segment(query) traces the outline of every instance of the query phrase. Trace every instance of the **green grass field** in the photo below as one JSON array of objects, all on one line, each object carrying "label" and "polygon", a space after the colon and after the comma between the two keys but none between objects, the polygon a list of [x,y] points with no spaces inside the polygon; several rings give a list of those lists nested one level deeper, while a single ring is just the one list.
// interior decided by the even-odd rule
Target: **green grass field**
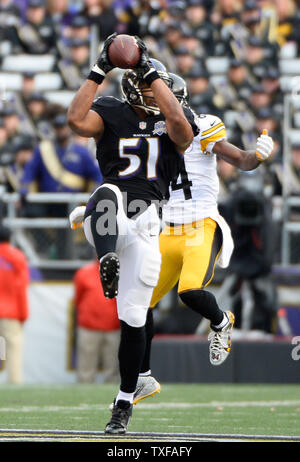
[{"label": "green grass field", "polygon": [[[135,406],[129,429],[130,432],[193,433],[216,434],[273,435],[300,436],[300,385],[279,385],[185,384],[162,384],[162,390],[160,394],[142,401]],[[110,413],[108,407],[117,391],[117,385],[75,385],[21,386],[0,385],[0,429],[6,429],[61,430],[102,431],[109,419]]]}]

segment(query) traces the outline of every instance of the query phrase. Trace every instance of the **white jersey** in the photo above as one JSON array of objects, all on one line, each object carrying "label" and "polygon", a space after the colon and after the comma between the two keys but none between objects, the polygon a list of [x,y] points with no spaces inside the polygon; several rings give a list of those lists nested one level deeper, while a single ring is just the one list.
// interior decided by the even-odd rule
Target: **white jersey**
[{"label": "white jersey", "polygon": [[199,134],[195,138],[184,154],[184,161],[185,171],[179,175],[175,186],[174,182],[170,188],[170,197],[163,211],[163,221],[179,224],[186,223],[190,223],[209,216],[213,212],[215,213],[217,206],[217,201],[219,190],[219,181],[217,173],[217,163],[216,156],[213,152],[214,143],[226,138],[226,132],[224,124],[218,117],[211,115],[200,115],[195,120],[200,130]]},{"label": "white jersey", "polygon": [[167,203],[163,208],[163,222],[168,223],[181,224],[194,222],[209,217],[217,221],[221,228],[223,233],[223,251],[221,255],[221,266],[227,266],[232,252],[233,246],[230,230],[224,219],[219,215],[217,202],[219,191],[219,180],[217,172],[217,160],[213,150],[215,143],[226,138],[226,130],[223,122],[217,116],[204,114],[194,118],[200,131],[191,144],[184,153],[184,169],[178,177],[176,182],[173,182],[169,191],[170,195]]}]

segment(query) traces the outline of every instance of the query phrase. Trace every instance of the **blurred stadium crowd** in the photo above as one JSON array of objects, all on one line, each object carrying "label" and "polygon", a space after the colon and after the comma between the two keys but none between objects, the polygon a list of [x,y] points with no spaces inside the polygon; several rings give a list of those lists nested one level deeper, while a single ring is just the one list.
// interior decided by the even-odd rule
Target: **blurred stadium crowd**
[{"label": "blurred stadium crowd", "polygon": [[[232,288],[239,296],[243,280],[252,279],[256,311],[254,326],[270,332],[276,306],[274,288],[271,278],[272,263],[281,261],[281,240],[273,224],[269,204],[275,197],[282,198],[284,178],[290,194],[300,194],[300,135],[291,145],[288,170],[284,153],[284,95],[292,90],[286,78],[300,75],[300,67],[288,67],[288,62],[300,58],[300,0],[0,0],[0,223],[9,214],[7,204],[1,200],[5,192],[19,192],[21,199],[16,202],[15,215],[19,217],[48,217],[68,218],[68,204],[34,204],[26,202],[26,194],[31,191],[54,193],[63,192],[88,192],[101,182],[101,174],[95,161],[95,147],[92,141],[73,135],[67,125],[66,116],[68,105],[96,60],[99,48],[105,38],[114,32],[137,35],[145,41],[151,56],[163,62],[169,71],[180,75],[187,81],[190,105],[196,113],[213,113],[224,121],[229,141],[244,149],[254,149],[258,135],[266,128],[274,140],[275,148],[271,159],[247,177],[226,162],[218,160],[221,212],[230,221],[226,213],[226,202],[233,197],[242,200],[237,206],[239,224],[231,222],[233,232],[239,242],[230,268],[235,276]],[[32,233],[37,257],[59,260],[93,258],[92,252],[81,235],[64,228],[44,228]],[[167,318],[160,330],[170,332],[193,332],[199,320],[178,311],[174,318]],[[122,97],[120,89],[121,69],[114,69],[100,87],[100,94]],[[300,106],[290,112],[292,129],[300,129]],[[256,193],[253,201],[235,192],[248,182],[250,189]],[[300,263],[299,237],[293,243],[292,259]],[[171,291],[172,305],[177,310],[176,291]],[[277,221],[280,236],[282,208]],[[56,161],[55,154],[63,166],[63,170]],[[237,312],[242,302],[237,298]],[[262,209],[263,217],[254,214]],[[260,232],[253,232],[253,227],[258,227]],[[247,227],[249,235],[243,233]],[[30,244],[32,239],[23,242]]]},{"label": "blurred stadium crowd", "polygon": [[[170,71],[182,75],[188,84],[190,105],[198,113],[213,113],[222,118],[226,126],[229,141],[245,149],[254,149],[257,136],[265,127],[274,139],[276,147],[271,161],[265,167],[265,183],[269,188],[269,196],[282,195],[282,146],[283,92],[281,86],[280,58],[286,56],[294,58],[300,54],[300,20],[299,1],[292,0],[47,0],[0,0],[0,59],[1,63],[0,84],[0,183],[2,190],[27,192],[29,184],[34,178],[26,173],[26,165],[33,161],[39,143],[44,140],[57,140],[66,126],[65,114],[70,96],[76,91],[87,74],[96,57],[99,44],[114,31],[140,36],[146,43],[152,57],[160,59]],[[226,197],[238,177],[234,166],[218,161],[221,187],[220,200]],[[120,70],[115,70],[102,84],[101,93],[120,97]],[[64,137],[77,146],[76,156],[86,156],[87,149],[93,157],[93,145],[65,130]],[[294,145],[293,180],[296,186],[300,175],[300,145]],[[48,191],[88,191],[87,182],[65,188],[58,183]],[[79,166],[79,173],[96,183],[102,180],[94,173],[82,173]],[[45,56],[50,58],[46,73],[43,65]],[[47,186],[39,184],[37,191],[47,191]]]}]

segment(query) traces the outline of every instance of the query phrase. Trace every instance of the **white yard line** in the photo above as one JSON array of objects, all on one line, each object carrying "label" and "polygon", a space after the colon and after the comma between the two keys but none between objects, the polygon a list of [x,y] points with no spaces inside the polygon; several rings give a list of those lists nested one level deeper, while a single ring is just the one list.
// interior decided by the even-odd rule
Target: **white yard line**
[{"label": "white yard line", "polygon": [[185,433],[145,433],[129,432],[124,436],[120,436],[114,437],[110,435],[106,435],[101,431],[85,431],[63,430],[42,430],[0,429],[0,441],[99,441],[110,441],[123,442],[128,441],[135,442],[152,441],[150,442],[169,441],[174,441],[178,442],[187,441],[232,441],[230,442],[239,441],[300,441],[300,436],[268,435],[224,434]]},{"label": "white yard line", "polygon": [[[299,412],[300,410],[300,400],[273,400],[269,401],[242,401],[238,402],[222,401],[213,401],[206,403],[160,403],[140,403],[133,407],[136,410],[141,409],[145,410],[158,409],[170,409],[201,408],[222,408],[235,407],[239,408],[248,407],[292,407],[299,406]],[[52,406],[47,405],[43,406],[0,407],[0,412],[41,412],[74,411],[91,411],[108,410],[108,405],[85,404],[81,404],[77,406],[56,405]]]}]

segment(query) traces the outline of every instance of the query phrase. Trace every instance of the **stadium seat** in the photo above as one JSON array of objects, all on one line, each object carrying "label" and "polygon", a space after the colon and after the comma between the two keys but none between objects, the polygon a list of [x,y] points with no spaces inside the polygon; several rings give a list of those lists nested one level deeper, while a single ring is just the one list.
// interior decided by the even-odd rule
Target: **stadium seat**
[{"label": "stadium seat", "polygon": [[284,75],[300,75],[300,58],[295,58],[297,59],[280,59],[279,62],[279,69],[281,74]]},{"label": "stadium seat", "polygon": [[[49,72],[43,72],[35,75],[35,90],[41,92],[43,91],[58,90],[62,87],[62,79],[59,73]],[[10,72],[0,72],[0,82],[1,88],[7,91],[21,91],[22,87],[22,73]]]},{"label": "stadium seat", "polygon": [[280,77],[280,88],[283,93],[286,93],[291,91],[293,80],[295,77],[296,76],[285,75]]},{"label": "stadium seat", "polygon": [[297,44],[296,42],[292,42],[290,41],[285,44],[281,46],[279,53],[279,58],[287,59],[288,58],[296,58],[298,49]]},{"label": "stadium seat", "polygon": [[49,91],[44,93],[47,100],[53,103],[59,104],[67,108],[70,104],[74,96],[75,96],[75,92],[66,90],[61,90],[63,91]]},{"label": "stadium seat", "polygon": [[25,72],[29,70],[34,73],[43,72],[49,72],[53,69],[55,62],[55,55],[37,55],[21,54],[19,55],[11,55],[3,57],[2,69],[3,71],[12,72]]},{"label": "stadium seat", "polygon": [[210,74],[226,74],[229,66],[229,59],[226,57],[208,57],[206,60],[206,65],[207,69]]},{"label": "stadium seat", "polygon": [[35,75],[35,85],[36,91],[48,91],[59,90],[62,86],[62,79],[59,73],[50,72],[46,72],[44,73],[40,73]]},{"label": "stadium seat", "polygon": [[22,74],[18,73],[1,72],[0,75],[0,85],[2,90],[9,91],[20,91],[22,86]]},{"label": "stadium seat", "polygon": [[228,79],[226,75],[222,74],[215,74],[211,76],[210,77],[210,81],[212,84],[213,85],[217,87],[221,84],[229,82],[228,81]]},{"label": "stadium seat", "polygon": [[297,93],[291,93],[290,102],[291,102],[291,106],[293,110],[300,110],[300,85],[298,85],[297,88]]},{"label": "stadium seat", "polygon": [[226,127],[233,127],[235,126],[238,115],[238,113],[237,111],[229,110],[224,113],[224,122]]},{"label": "stadium seat", "polygon": [[296,112],[295,113],[293,117],[294,121],[294,124],[296,128],[300,128],[300,112],[298,111]]},{"label": "stadium seat", "polygon": [[291,145],[300,143],[300,132],[298,128],[296,129],[290,129],[288,132],[288,138]]}]

